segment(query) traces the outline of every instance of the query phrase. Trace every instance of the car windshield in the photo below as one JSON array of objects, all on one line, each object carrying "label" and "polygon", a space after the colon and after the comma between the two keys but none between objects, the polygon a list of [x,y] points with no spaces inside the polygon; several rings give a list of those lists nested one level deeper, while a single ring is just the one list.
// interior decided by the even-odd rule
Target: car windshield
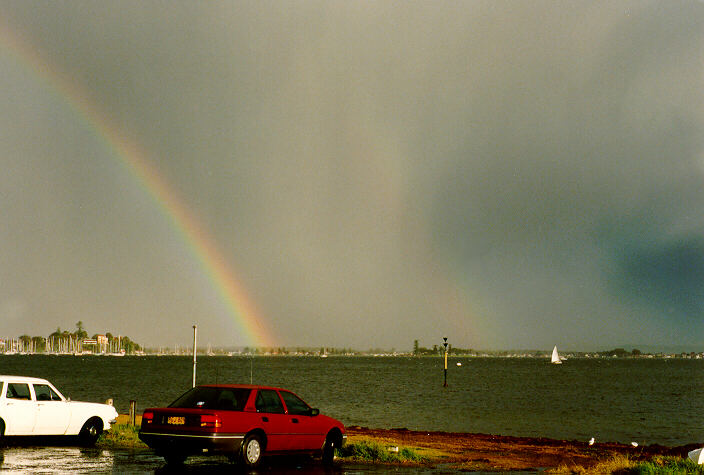
[{"label": "car windshield", "polygon": [[172,408],[193,408],[214,409],[238,411],[242,411],[244,408],[250,393],[252,389],[240,388],[197,387],[188,391],[168,406]]}]

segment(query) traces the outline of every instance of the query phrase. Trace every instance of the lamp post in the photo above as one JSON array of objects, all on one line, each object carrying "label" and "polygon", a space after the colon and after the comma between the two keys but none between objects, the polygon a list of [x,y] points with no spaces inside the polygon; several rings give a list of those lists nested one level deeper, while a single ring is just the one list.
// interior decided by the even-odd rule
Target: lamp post
[{"label": "lamp post", "polygon": [[443,337],[444,343],[443,342],[444,348],[444,382],[443,387],[447,387],[447,368],[448,348],[447,337]]},{"label": "lamp post", "polygon": [[197,361],[196,357],[197,343],[197,326],[193,324],[193,378],[192,387],[195,387],[196,383],[196,369]]}]

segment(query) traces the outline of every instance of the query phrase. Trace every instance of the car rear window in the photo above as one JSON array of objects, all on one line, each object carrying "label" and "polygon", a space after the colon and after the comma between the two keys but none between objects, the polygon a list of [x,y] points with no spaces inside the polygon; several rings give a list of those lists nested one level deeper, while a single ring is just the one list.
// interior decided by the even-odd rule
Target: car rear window
[{"label": "car rear window", "polygon": [[242,411],[249,397],[251,389],[241,388],[196,387],[188,391],[168,406],[174,408],[193,408],[214,409],[238,411]]}]

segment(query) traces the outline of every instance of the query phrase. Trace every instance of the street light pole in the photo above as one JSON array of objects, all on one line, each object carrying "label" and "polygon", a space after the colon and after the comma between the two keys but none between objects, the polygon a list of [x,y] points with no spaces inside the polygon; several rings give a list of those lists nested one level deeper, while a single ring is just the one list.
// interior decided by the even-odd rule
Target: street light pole
[{"label": "street light pole", "polygon": [[444,343],[443,342],[444,348],[444,382],[443,387],[447,387],[447,368],[448,348],[447,337],[443,337]]}]

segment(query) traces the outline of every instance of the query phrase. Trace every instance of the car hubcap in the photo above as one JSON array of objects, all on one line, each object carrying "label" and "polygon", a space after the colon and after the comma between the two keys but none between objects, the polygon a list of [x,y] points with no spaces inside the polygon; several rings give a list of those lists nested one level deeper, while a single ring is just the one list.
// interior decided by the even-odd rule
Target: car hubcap
[{"label": "car hubcap", "polygon": [[259,459],[261,450],[258,440],[251,440],[247,446],[246,452],[247,458],[250,463],[254,463]]}]

